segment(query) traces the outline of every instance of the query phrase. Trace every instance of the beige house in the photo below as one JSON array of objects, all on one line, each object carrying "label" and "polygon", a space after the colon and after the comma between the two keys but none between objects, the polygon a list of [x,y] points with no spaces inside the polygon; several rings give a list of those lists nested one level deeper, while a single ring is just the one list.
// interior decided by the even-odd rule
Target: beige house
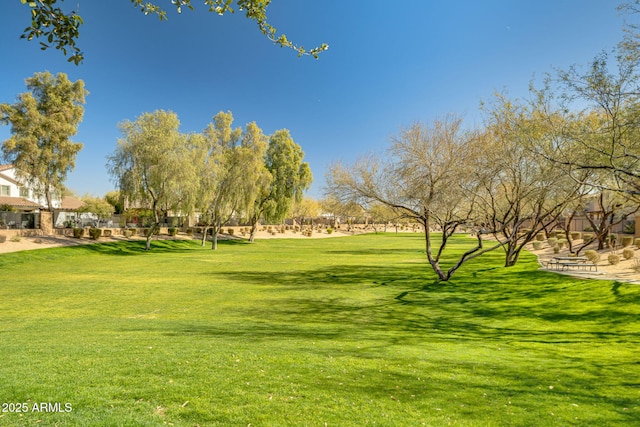
[{"label": "beige house", "polygon": [[[30,187],[19,180],[14,166],[10,164],[0,165],[0,229],[32,229],[43,228],[41,222],[41,212],[46,210],[46,200]],[[52,202],[54,210],[51,224],[49,228],[56,224],[58,218],[65,218],[66,213],[75,211],[82,206],[82,201],[73,197],[65,196],[55,198]]]}]

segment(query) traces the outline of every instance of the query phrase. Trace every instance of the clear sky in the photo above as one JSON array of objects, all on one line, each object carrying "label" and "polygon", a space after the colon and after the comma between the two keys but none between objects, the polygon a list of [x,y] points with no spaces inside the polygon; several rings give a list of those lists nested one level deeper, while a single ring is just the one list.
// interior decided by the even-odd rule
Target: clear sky
[{"label": "clear sky", "polygon": [[[85,117],[74,140],[85,144],[66,185],[78,194],[102,195],[115,187],[105,169],[106,156],[112,153],[119,135],[118,122],[135,119],[142,113],[159,109],[172,110],[180,116],[182,132],[200,132],[217,112],[231,110],[237,127],[254,120],[267,134],[286,127],[304,151],[315,178],[309,195],[321,198],[326,167],[335,160],[350,161],[367,152],[384,150],[392,136],[411,123],[436,119],[452,112],[464,115],[472,127],[482,122],[477,106],[497,91],[507,91],[512,97],[526,97],[531,80],[573,64],[587,64],[599,52],[612,49],[621,38],[623,19],[616,10],[617,0],[275,0],[268,9],[271,24],[295,42],[309,48],[328,42],[330,48],[316,60],[275,46],[259,33],[256,25],[239,14],[220,16],[207,12],[201,0],[193,0],[196,10],[177,14],[168,0],[156,0],[168,10],[169,20],[161,22],[154,16],[144,16],[127,0],[65,0],[63,8],[77,8],[84,21],[78,42],[86,57],[79,67],[67,62],[58,50],[41,51],[37,41],[28,42],[18,38],[30,21],[29,9],[18,0],[0,0],[0,102],[14,102],[19,93],[26,91],[24,80],[38,71],[66,72],[72,80],[83,79],[88,92]],[[0,126],[0,142],[10,136],[10,126]]]}]

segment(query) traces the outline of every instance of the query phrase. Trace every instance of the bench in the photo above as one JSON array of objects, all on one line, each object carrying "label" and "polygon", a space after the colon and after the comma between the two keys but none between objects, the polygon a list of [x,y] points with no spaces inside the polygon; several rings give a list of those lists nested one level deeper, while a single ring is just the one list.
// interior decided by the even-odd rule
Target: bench
[{"label": "bench", "polygon": [[546,267],[547,269],[566,270],[573,268],[586,270],[588,268],[591,272],[594,268],[597,272],[597,265],[587,261],[586,259],[578,258],[579,259],[574,258],[572,259],[568,257],[558,257],[548,261]]},{"label": "bench", "polygon": [[561,266],[562,271],[569,269],[574,267],[578,269],[582,269],[586,271],[587,267],[591,272],[595,267],[595,271],[597,271],[597,265],[592,263],[582,262],[558,262],[558,268],[560,268]]}]

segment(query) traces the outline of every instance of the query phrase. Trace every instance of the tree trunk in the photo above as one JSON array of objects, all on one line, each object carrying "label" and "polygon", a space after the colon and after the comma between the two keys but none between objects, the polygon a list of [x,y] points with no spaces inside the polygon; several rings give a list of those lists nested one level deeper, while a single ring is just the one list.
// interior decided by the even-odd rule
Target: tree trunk
[{"label": "tree trunk", "polygon": [[506,254],[505,259],[505,267],[510,267],[515,266],[518,260],[522,247],[523,246],[519,246],[515,243],[510,241],[507,245],[505,250]]},{"label": "tree trunk", "polygon": [[252,243],[254,242],[255,236],[257,229],[257,222],[252,222],[251,227],[249,239],[249,242]]},{"label": "tree trunk", "polygon": [[203,229],[202,239],[201,242],[201,246],[204,247],[206,242],[206,238],[208,229],[209,228],[205,225]]},{"label": "tree trunk", "polygon": [[213,250],[217,250],[217,246],[218,246],[217,242],[218,236],[218,228],[214,226],[212,229],[212,245],[211,249]]},{"label": "tree trunk", "polygon": [[437,274],[439,281],[447,281],[449,277],[447,275],[440,267],[439,260],[434,258],[432,254],[430,236],[429,220],[426,217],[423,221],[426,250],[426,254],[429,262],[434,272]]},{"label": "tree trunk", "polygon": [[150,252],[151,246],[151,240],[153,236],[160,227],[159,228],[159,223],[155,222],[149,229],[146,236],[145,250]]}]

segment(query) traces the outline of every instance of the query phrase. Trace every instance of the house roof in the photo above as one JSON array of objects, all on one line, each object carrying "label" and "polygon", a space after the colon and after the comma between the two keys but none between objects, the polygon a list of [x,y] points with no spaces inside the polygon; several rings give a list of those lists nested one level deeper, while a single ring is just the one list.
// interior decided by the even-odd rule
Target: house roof
[{"label": "house roof", "polygon": [[0,178],[13,184],[18,186],[22,185],[19,182],[12,178],[4,174],[0,173]]},{"label": "house roof", "polygon": [[25,209],[42,209],[43,207],[36,203],[21,197],[16,197],[0,196],[0,205],[8,205],[12,206],[16,208]]},{"label": "house roof", "polygon": [[70,196],[64,196],[61,201],[61,205],[60,210],[76,210],[83,206],[84,202],[81,200],[77,198]]},{"label": "house roof", "polygon": [[4,171],[7,170],[14,168],[15,167],[11,164],[3,164],[5,165],[0,164],[0,171]]}]

